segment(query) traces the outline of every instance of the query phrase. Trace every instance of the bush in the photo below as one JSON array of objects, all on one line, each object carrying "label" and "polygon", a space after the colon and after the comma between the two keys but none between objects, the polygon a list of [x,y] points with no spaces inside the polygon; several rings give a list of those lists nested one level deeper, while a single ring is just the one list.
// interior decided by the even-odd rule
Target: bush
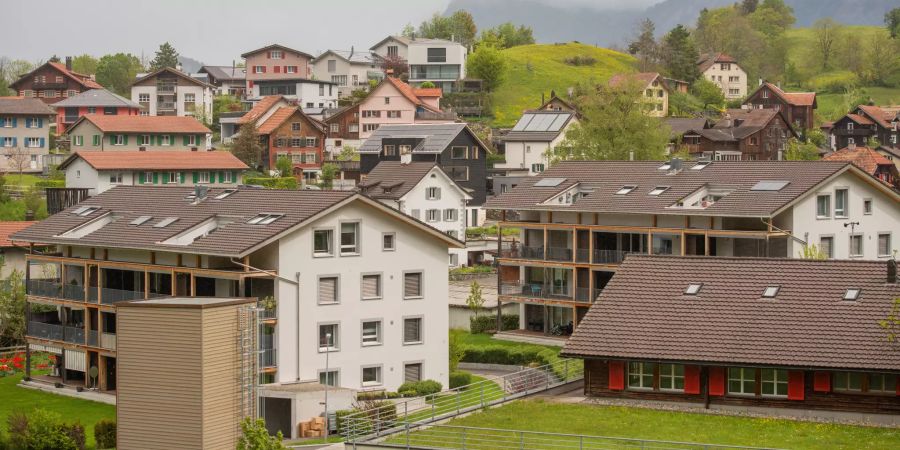
[{"label": "bush", "polygon": [[416,382],[405,382],[398,388],[398,392],[404,397],[411,396],[424,396],[434,394],[439,392],[443,389],[441,383],[433,380],[424,380]]},{"label": "bush", "polygon": [[468,372],[460,371],[455,372],[451,372],[449,376],[449,387],[453,389],[471,384],[472,382],[472,374]]},{"label": "bush", "polygon": [[[470,318],[470,332],[473,334],[485,333],[489,331],[496,331],[496,315],[480,315],[471,317]],[[518,329],[519,323],[519,316],[515,314],[503,314],[501,317],[501,331]]]},{"label": "bush", "polygon": [[39,180],[35,181],[34,186],[37,188],[65,188],[65,179],[60,180],[54,179],[48,179],[46,180]]},{"label": "bush", "polygon": [[597,63],[597,59],[591,56],[581,55],[575,55],[577,56],[569,57],[564,59],[564,63],[569,65],[576,66],[591,66]]},{"label": "bush", "polygon": [[298,189],[298,183],[296,178],[290,177],[281,177],[277,178],[271,177],[255,177],[253,178],[244,178],[244,183],[250,185],[256,185],[263,186],[270,189],[294,190]]},{"label": "bush", "polygon": [[812,77],[808,82],[808,87],[818,92],[823,92],[842,93],[850,91],[860,84],[859,77],[854,72],[848,71],[834,71]]},{"label": "bush", "polygon": [[84,450],[86,438],[84,426],[79,422],[68,424],[60,424],[60,431],[70,438],[74,443],[77,449]]},{"label": "bush", "polygon": [[94,426],[94,433],[97,449],[108,449],[116,447],[116,438],[117,426],[114,420],[101,419]]},{"label": "bush", "polygon": [[83,427],[79,423],[69,424],[63,423],[59,414],[41,409],[36,409],[28,414],[20,413],[13,413],[7,418],[10,435],[10,446],[16,449],[39,450],[81,450],[85,448]]}]

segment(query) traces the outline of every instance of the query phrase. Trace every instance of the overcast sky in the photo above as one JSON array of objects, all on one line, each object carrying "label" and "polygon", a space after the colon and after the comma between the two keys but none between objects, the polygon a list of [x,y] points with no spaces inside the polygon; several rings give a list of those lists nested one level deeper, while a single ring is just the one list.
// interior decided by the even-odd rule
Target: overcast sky
[{"label": "overcast sky", "polygon": [[[389,34],[398,33],[406,23],[418,24],[435,12],[443,12],[450,0],[128,0],[40,0],[39,12],[30,0],[4,0],[0,16],[6,17],[0,29],[0,56],[43,61],[55,54],[61,57],[86,53],[99,57],[106,53],[127,52],[150,59],[161,42],[170,41],[180,54],[208,64],[228,65],[242,53],[275,42],[313,54],[329,49],[367,48]],[[547,2],[622,8],[645,6],[661,0],[537,0]]]}]

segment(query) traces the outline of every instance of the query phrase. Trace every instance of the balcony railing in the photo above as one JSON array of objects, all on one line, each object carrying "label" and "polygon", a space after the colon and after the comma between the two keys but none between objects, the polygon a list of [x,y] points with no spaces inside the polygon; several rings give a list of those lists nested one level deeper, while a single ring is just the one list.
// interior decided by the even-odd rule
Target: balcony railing
[{"label": "balcony railing", "polygon": [[157,87],[157,93],[174,93],[176,90],[176,85],[174,84],[158,84]]},{"label": "balcony railing", "polygon": [[624,259],[625,255],[630,252],[623,251],[617,250],[610,250],[594,249],[593,262],[595,264],[617,264],[621,263]]},{"label": "balcony railing", "polygon": [[175,110],[176,108],[176,103],[174,102],[157,102],[157,110]]},{"label": "balcony railing", "polygon": [[547,254],[547,259],[557,261],[573,261],[573,250],[569,248],[553,247],[548,247]]},{"label": "balcony railing", "polygon": [[89,330],[87,333],[87,345],[94,347],[98,347],[99,345],[99,332],[94,330]]},{"label": "balcony railing", "polygon": [[69,343],[84,344],[85,342],[85,331],[83,327],[76,327],[64,326],[64,341]]},{"label": "balcony railing", "polygon": [[260,350],[259,357],[259,366],[263,368],[268,368],[276,366],[276,350],[273,348],[265,348]]},{"label": "balcony railing", "polygon": [[107,288],[101,288],[101,300],[103,304],[115,304],[116,302],[144,299],[144,291],[136,291]]},{"label": "balcony railing", "polygon": [[589,263],[590,261],[590,250],[588,249],[576,249],[575,256],[576,254],[576,262],[583,263]]},{"label": "balcony railing", "polygon": [[59,324],[51,324],[32,321],[28,323],[27,332],[27,336],[43,339],[62,341],[64,338],[64,326]]},{"label": "balcony railing", "polygon": [[84,285],[65,284],[55,281],[50,281],[37,279],[32,279],[27,281],[27,292],[29,295],[36,296],[68,300],[81,302],[85,301]]},{"label": "balcony railing", "polygon": [[102,333],[100,336],[100,347],[112,350],[116,350],[116,333]]},{"label": "balcony railing", "polygon": [[544,259],[544,247],[515,246],[517,247],[506,248],[501,250],[501,256],[507,258],[540,259]]},{"label": "balcony railing", "polygon": [[66,115],[63,119],[63,123],[65,124],[69,124],[73,123],[79,119],[79,116],[75,115],[74,116]]},{"label": "balcony railing", "polygon": [[501,295],[510,295],[514,296],[538,299],[557,300],[573,301],[573,289],[568,286],[555,286],[538,283],[522,282],[505,282],[501,284]]},{"label": "balcony railing", "polygon": [[264,320],[269,319],[275,319],[277,318],[275,309],[263,309],[259,311],[259,318]]}]

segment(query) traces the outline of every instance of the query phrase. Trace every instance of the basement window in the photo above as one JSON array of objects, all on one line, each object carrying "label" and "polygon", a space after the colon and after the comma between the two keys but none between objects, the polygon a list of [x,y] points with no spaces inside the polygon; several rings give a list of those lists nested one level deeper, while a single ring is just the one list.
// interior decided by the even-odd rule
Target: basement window
[{"label": "basement window", "polygon": [[702,286],[702,283],[692,283],[687,286],[687,287],[684,292],[685,295],[694,295],[698,294]]},{"label": "basement window", "polygon": [[163,228],[175,222],[180,218],[177,217],[168,217],[153,225],[154,228]]},{"label": "basement window", "polygon": [[861,289],[859,288],[848,288],[845,292],[844,297],[843,295],[843,300],[848,301],[854,301],[858,300],[861,293]]},{"label": "basement window", "polygon": [[638,187],[635,185],[625,185],[616,192],[616,195],[624,195],[629,193],[636,189]]},{"label": "basement window", "polygon": [[267,225],[272,223],[283,216],[283,214],[261,213],[249,220],[247,223],[253,225]]},{"label": "basement window", "polygon": [[669,186],[657,186],[649,192],[648,195],[653,196],[658,196],[663,193],[669,189]]},{"label": "basement window", "polygon": [[152,216],[150,216],[144,215],[146,216],[141,216],[135,219],[131,222],[131,226],[132,225],[138,226],[143,224],[152,219]]},{"label": "basement window", "polygon": [[763,298],[775,298],[778,293],[780,290],[780,286],[774,285],[776,286],[767,286],[764,290],[763,294],[762,295]]},{"label": "basement window", "polygon": [[71,213],[82,217],[88,216],[93,213],[99,210],[100,208],[99,207],[89,206],[85,206],[78,208]]}]

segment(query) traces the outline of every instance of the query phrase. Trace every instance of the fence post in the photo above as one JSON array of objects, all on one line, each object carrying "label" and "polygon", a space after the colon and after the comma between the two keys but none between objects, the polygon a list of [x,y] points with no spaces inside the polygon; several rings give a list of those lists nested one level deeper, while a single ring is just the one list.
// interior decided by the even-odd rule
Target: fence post
[{"label": "fence post", "polygon": [[519,431],[520,437],[520,447],[519,445],[520,450],[524,450],[525,449],[524,442],[524,433],[523,431]]},{"label": "fence post", "polygon": [[433,397],[432,402],[432,415],[431,420],[434,421],[435,417],[435,400]]},{"label": "fence post", "polygon": [[483,407],[485,406],[484,395],[484,385],[482,382],[480,395],[481,399],[481,406]]},{"label": "fence post", "polygon": [[406,437],[406,446],[408,450],[410,446],[410,440],[409,431],[410,425],[408,421],[407,421],[405,425]]},{"label": "fence post", "polygon": [[404,419],[407,423],[409,422],[408,415],[408,406],[409,402],[408,400],[404,402]]},{"label": "fence post", "polygon": [[461,409],[460,403],[461,399],[460,398],[460,392],[462,391],[458,391],[456,395],[457,413],[458,414],[460,413],[460,409]]},{"label": "fence post", "polygon": [[467,429],[465,428],[463,428],[461,437],[462,441],[461,446],[462,450],[465,450],[466,448],[466,435]]},{"label": "fence post", "polygon": [[584,436],[580,436],[580,440],[579,447],[580,450],[583,450],[584,446]]},{"label": "fence post", "polygon": [[546,377],[546,388],[549,389],[551,384],[551,376],[552,368],[549,368],[547,372],[545,373]]}]

